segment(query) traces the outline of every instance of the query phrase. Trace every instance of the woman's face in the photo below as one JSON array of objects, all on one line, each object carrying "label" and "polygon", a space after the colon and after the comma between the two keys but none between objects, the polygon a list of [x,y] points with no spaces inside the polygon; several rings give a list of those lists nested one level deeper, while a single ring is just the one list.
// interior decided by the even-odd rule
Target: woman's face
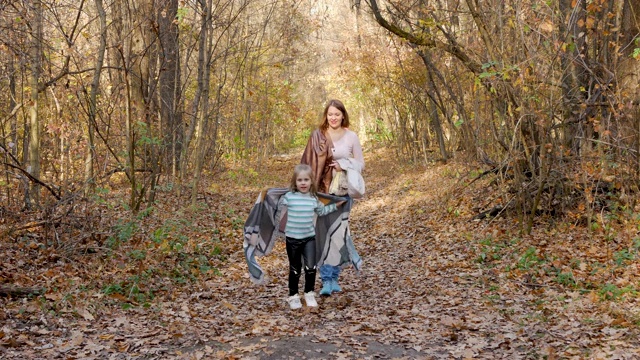
[{"label": "woman's face", "polygon": [[335,129],[339,129],[342,125],[342,121],[344,117],[343,113],[337,108],[333,106],[328,107],[327,116],[327,120],[330,127],[335,130]]}]

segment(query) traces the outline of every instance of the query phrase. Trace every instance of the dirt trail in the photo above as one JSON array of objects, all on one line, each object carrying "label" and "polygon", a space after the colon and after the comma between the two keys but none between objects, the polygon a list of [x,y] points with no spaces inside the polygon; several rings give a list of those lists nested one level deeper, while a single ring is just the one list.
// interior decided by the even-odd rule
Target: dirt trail
[{"label": "dirt trail", "polygon": [[469,232],[482,231],[481,225],[464,220],[457,224],[443,214],[442,197],[455,183],[437,167],[400,173],[399,164],[373,157],[368,159],[367,196],[354,206],[351,225],[357,248],[365,263],[360,275],[352,269],[345,270],[341,278],[343,293],[319,299],[319,308],[290,311],[285,303],[287,262],[282,241],[270,256],[259,259],[270,279],[265,286],[252,285],[248,279],[239,239],[237,252],[231,255],[220,274],[194,286],[190,294],[179,291],[147,309],[114,310],[110,315],[95,319],[79,316],[73,321],[61,319],[49,346],[4,350],[0,355],[8,359],[38,358],[131,359],[443,359],[639,358],[636,331],[608,325],[604,319],[585,320],[581,312],[593,305],[573,293],[551,293],[555,289],[545,289],[548,300],[541,301],[542,291],[506,281],[504,272],[475,264],[472,242],[459,236],[457,228],[463,224]]}]

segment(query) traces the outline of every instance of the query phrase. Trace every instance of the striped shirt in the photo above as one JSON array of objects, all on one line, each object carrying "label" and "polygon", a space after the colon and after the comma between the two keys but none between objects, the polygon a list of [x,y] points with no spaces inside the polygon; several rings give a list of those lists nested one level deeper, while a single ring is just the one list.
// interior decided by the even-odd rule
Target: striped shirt
[{"label": "striped shirt", "polygon": [[326,215],[338,209],[335,204],[325,205],[309,193],[292,192],[288,191],[282,198],[282,205],[287,207],[287,221],[285,229],[285,235],[292,238],[299,239],[307,238],[315,235],[315,231],[314,222],[315,218],[314,213],[320,216]]}]

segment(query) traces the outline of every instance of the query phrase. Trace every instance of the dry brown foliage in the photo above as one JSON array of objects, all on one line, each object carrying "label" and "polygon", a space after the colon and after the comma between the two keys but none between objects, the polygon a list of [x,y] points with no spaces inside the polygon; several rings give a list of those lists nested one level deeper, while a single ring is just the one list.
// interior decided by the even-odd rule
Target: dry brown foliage
[{"label": "dry brown foliage", "polygon": [[190,202],[165,191],[156,206],[133,220],[117,201],[120,194],[112,194],[97,202],[73,201],[44,215],[14,213],[2,219],[0,285],[46,288],[46,294],[33,296],[7,296],[0,298],[0,357],[8,359],[42,358],[187,359],[323,358],[352,359],[392,358],[459,359],[531,359],[638,358],[638,227],[633,219],[603,220],[601,228],[587,229],[569,219],[538,218],[531,235],[519,236],[520,225],[509,215],[473,221],[480,201],[487,201],[490,177],[465,187],[472,179],[467,168],[456,162],[420,167],[390,158],[386,149],[367,153],[367,196],[356,204],[352,213],[352,232],[365,265],[361,274],[349,268],[342,273],[343,293],[319,300],[319,309],[290,311],[285,303],[287,263],[282,242],[270,256],[260,259],[271,279],[266,286],[253,285],[248,279],[242,251],[242,226],[260,188],[284,185],[298,157],[274,159],[258,173],[237,167],[208,181],[197,208],[182,208]]}]

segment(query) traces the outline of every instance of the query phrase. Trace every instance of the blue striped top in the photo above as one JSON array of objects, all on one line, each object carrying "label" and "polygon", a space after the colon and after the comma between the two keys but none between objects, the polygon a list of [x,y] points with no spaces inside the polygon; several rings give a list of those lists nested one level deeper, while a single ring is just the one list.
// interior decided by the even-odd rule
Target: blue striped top
[{"label": "blue striped top", "polygon": [[314,213],[322,216],[337,210],[336,204],[325,205],[309,193],[304,193],[288,191],[282,198],[282,205],[287,207],[287,221],[285,229],[285,236],[297,239],[302,239],[315,236],[314,219]]}]

